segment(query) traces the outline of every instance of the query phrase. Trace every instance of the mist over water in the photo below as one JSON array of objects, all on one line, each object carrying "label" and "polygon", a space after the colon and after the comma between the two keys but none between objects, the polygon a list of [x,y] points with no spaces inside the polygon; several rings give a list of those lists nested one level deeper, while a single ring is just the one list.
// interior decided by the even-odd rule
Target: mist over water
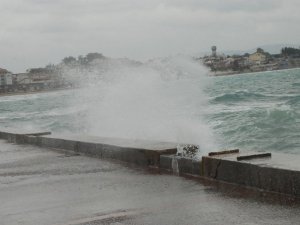
[{"label": "mist over water", "polygon": [[201,152],[206,152],[216,148],[215,139],[213,135],[213,131],[205,121],[204,116],[207,111],[208,97],[204,92],[205,88],[210,82],[207,72],[202,66],[189,58],[179,57],[173,57],[171,58],[154,60],[145,64],[130,64],[126,61],[110,65],[106,65],[106,69],[103,72],[103,62],[99,62],[99,69],[96,63],[94,69],[84,76],[79,76],[81,88],[76,93],[77,102],[79,107],[84,109],[84,114],[80,120],[85,133],[99,136],[166,141],[181,143],[189,143],[199,145]]}]

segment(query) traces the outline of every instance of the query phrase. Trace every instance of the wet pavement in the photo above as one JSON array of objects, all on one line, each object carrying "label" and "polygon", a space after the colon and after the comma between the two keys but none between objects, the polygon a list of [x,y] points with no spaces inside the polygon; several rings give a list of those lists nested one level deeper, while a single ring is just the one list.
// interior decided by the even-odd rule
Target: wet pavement
[{"label": "wet pavement", "polygon": [[205,225],[216,224],[273,224],[300,224],[300,207],[267,202],[246,198],[233,197],[209,185],[205,185],[198,181],[169,175],[153,174],[141,169],[129,168],[124,165],[109,161],[83,156],[77,154],[52,150],[26,145],[14,145],[1,140],[0,145],[0,225],[41,225],[83,225],[112,224],[116,225],[125,224],[201,224]]}]

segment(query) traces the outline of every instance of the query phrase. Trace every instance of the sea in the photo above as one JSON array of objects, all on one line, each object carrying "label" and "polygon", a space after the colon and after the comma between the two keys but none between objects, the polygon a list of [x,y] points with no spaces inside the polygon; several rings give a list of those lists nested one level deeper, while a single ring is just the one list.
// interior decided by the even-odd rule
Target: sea
[{"label": "sea", "polygon": [[208,90],[210,97],[210,103],[213,110],[208,119],[215,132],[221,137],[226,144],[231,147],[235,147],[246,150],[267,151],[283,152],[288,153],[300,154],[300,69],[287,70],[264,72],[212,78],[216,81]]},{"label": "sea", "polygon": [[[237,75],[217,76],[207,76],[198,80],[185,78],[171,85],[168,84],[174,80],[163,79],[163,83],[157,84],[157,79],[145,79],[138,75],[138,81],[131,82],[132,77],[128,80],[135,85],[128,86],[128,81],[111,85],[114,81],[105,82],[98,85],[87,86],[77,89],[20,95],[0,96],[0,129],[15,129],[52,131],[54,133],[65,133],[88,134],[102,136],[126,136],[130,138],[150,138],[170,141],[186,141],[190,139],[175,139],[180,136],[199,138],[200,142],[213,142],[203,146],[209,151],[238,148],[242,151],[244,150],[280,152],[296,154],[300,154],[300,69],[290,69],[292,70],[272,71]],[[174,94],[176,90],[180,90],[178,95]],[[195,90],[201,85],[200,92]],[[168,110],[159,110],[166,106]],[[142,71],[138,70],[134,72],[138,74]],[[112,88],[107,88],[108,83]],[[151,136],[147,133],[156,134]],[[167,127],[172,127],[168,131]],[[144,123],[140,121],[149,121]],[[159,100],[160,104],[156,105]]]}]

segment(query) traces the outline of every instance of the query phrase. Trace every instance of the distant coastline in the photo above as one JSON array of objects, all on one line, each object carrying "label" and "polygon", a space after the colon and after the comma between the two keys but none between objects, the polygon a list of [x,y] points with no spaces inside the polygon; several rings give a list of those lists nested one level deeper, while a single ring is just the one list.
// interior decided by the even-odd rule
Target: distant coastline
[{"label": "distant coastline", "polygon": [[[106,71],[115,65],[123,64],[138,67],[144,63],[124,58],[110,58],[96,52],[94,53],[89,53],[85,56],[78,56],[77,58],[72,56],[66,57],[58,64],[50,64],[43,67],[27,69],[25,73],[13,73],[5,69],[0,68],[0,96],[22,95],[49,92],[72,89],[81,86],[87,81],[83,78],[92,73],[98,76],[102,76]],[[259,48],[252,54],[246,53],[242,55],[226,55],[222,53],[217,53],[217,46],[212,46],[212,51],[211,55],[206,55],[202,57],[193,57],[194,61],[210,69],[209,76],[224,76],[255,73],[300,68],[300,48],[283,47],[280,54],[271,54]]]},{"label": "distant coastline", "polygon": [[210,71],[209,75],[212,76],[230,76],[234,75],[249,74],[258,73],[273,72],[282,71],[295,70],[300,69],[300,67],[296,67],[292,68],[280,69],[272,70],[256,71],[216,71],[214,72]]},{"label": "distant coastline", "polygon": [[[210,71],[208,75],[214,77],[225,76],[229,76],[247,74],[260,73],[273,72],[282,71],[295,70],[299,69],[300,71],[300,67],[294,67],[296,68],[279,69],[275,70],[261,71],[249,71],[245,72],[237,71],[218,71],[214,72]],[[0,97],[14,96],[21,95],[28,95],[53,92],[64,91],[77,89],[74,87],[62,87],[60,88],[46,89],[42,90],[26,91],[10,92],[0,93]]]},{"label": "distant coastline", "polygon": [[201,62],[204,66],[209,67],[212,75],[218,76],[233,75],[237,74],[250,73],[281,70],[288,69],[300,68],[300,49],[296,48],[286,47],[281,49],[281,53],[277,54],[271,54],[265,51],[261,48],[257,48],[256,52],[252,53],[253,54],[246,53],[242,55],[226,55],[222,53],[217,54],[217,46],[212,46],[212,51],[211,55],[208,55],[195,59]]},{"label": "distant coastline", "polygon": [[60,91],[72,90],[75,88],[56,88],[54,89],[40,90],[30,91],[26,91],[10,92],[0,93],[0,97],[14,96],[21,95],[29,95],[43,93],[55,92]]}]

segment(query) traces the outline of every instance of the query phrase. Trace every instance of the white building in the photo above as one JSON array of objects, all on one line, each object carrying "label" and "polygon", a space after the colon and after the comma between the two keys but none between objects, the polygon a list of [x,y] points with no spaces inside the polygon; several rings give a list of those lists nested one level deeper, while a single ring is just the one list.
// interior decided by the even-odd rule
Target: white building
[{"label": "white building", "polygon": [[266,55],[262,53],[254,53],[249,56],[249,60],[254,64],[261,64],[265,62],[266,60]]},{"label": "white building", "polygon": [[0,86],[3,86],[12,85],[13,83],[12,73],[11,73],[8,71],[4,69],[1,69],[0,67]]},{"label": "white building", "polygon": [[30,84],[31,83],[31,79],[28,73],[21,73],[17,74],[14,74],[14,76],[15,80],[18,85],[26,84]]}]

